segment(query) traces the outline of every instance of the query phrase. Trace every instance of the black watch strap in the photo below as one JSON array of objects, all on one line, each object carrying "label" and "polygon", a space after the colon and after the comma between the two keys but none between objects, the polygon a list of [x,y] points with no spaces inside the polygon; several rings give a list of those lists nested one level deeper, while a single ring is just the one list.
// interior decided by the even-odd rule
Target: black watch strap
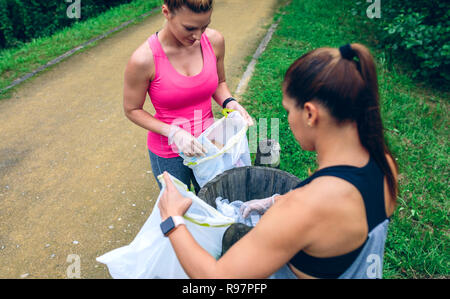
[{"label": "black watch strap", "polygon": [[223,103],[222,106],[225,110],[226,105],[230,102],[233,101],[237,101],[235,98],[231,97],[227,98]]}]

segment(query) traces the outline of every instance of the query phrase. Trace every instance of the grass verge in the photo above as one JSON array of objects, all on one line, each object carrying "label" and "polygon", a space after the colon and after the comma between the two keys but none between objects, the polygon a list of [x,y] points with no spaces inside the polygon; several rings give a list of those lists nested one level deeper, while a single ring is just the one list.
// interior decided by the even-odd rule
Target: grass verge
[{"label": "grass verge", "polygon": [[[143,20],[139,17],[148,12],[154,8],[162,4],[162,0],[136,0],[130,3],[117,6],[93,18],[87,20],[83,22],[79,22],[70,27],[66,27],[51,36],[34,39],[30,42],[16,48],[5,49],[0,51],[0,91],[8,86],[15,80],[42,66],[70,50],[130,20],[136,19],[128,25],[132,25]],[[0,93],[0,100],[4,98],[9,98],[14,87],[4,92]],[[85,47],[82,51],[90,48],[96,45],[97,41]]]},{"label": "grass verge", "polygon": [[[384,260],[384,278],[437,278],[450,277],[449,226],[449,145],[448,91],[433,88],[426,84],[412,80],[410,75],[413,71],[398,65],[381,50],[376,47],[376,41],[372,35],[369,27],[362,22],[363,17],[350,13],[359,7],[351,1],[330,0],[324,1],[293,0],[290,5],[283,9],[284,15],[266,50],[258,61],[254,75],[249,83],[247,91],[242,97],[246,108],[253,117],[269,119],[280,118],[281,169],[291,173],[303,179],[307,177],[308,168],[316,169],[315,154],[302,151],[289,129],[285,112],[281,105],[282,96],[281,87],[282,80],[289,65],[306,52],[324,46],[337,47],[350,42],[358,42],[367,45],[376,59],[383,119],[386,132],[386,139],[400,167],[400,191],[397,210],[391,219]],[[268,121],[268,132],[270,132],[270,121]]]}]

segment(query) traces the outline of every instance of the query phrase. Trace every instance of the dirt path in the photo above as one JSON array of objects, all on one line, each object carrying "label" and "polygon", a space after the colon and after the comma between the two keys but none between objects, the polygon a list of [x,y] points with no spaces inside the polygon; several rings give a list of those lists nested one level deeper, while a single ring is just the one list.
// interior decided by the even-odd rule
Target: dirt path
[{"label": "dirt path", "polygon": [[[12,98],[0,101],[0,278],[66,278],[67,267],[73,262],[66,260],[71,253],[80,256],[81,278],[110,278],[105,266],[95,261],[96,256],[131,242],[149,215],[159,192],[157,185],[152,174],[146,144],[146,131],[130,122],[123,114],[122,103],[123,72],[126,63],[134,50],[163,24],[163,17],[158,13],[139,24],[124,30],[100,42],[96,47],[73,56],[21,86]],[[245,58],[255,50],[272,18],[277,0],[217,0],[211,27],[222,32],[226,40],[226,67],[229,86],[234,91],[246,65]],[[148,100],[144,108],[148,111],[155,112]]]}]

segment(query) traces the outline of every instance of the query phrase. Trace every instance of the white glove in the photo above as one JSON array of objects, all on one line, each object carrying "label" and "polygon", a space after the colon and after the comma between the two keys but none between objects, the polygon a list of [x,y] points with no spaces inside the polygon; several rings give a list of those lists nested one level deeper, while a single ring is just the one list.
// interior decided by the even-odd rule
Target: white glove
[{"label": "white glove", "polygon": [[170,145],[174,143],[177,147],[179,152],[181,152],[188,157],[197,156],[205,156],[207,151],[196,139],[196,138],[186,131],[177,126],[171,126],[170,132],[168,136],[169,144]]},{"label": "white glove", "polygon": [[237,101],[232,101],[227,104],[226,108],[230,109],[237,110],[246,121],[248,125],[249,126],[253,126],[254,124],[252,117],[251,117],[245,109],[245,108],[240,105]]},{"label": "white glove", "polygon": [[275,194],[271,196],[272,197],[261,199],[257,199],[253,200],[243,203],[240,209],[240,213],[242,214],[243,218],[246,218],[252,211],[256,211],[260,214],[262,214],[266,211],[274,204],[275,200],[275,196],[277,196],[280,194]]}]

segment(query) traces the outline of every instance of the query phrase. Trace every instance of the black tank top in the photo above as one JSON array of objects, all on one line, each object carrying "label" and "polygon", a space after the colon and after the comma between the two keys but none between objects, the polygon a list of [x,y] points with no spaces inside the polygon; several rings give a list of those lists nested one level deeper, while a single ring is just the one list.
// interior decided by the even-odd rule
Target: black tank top
[{"label": "black tank top", "polygon": [[[360,168],[353,166],[346,165],[338,166],[333,166],[321,169],[316,172],[308,178],[298,184],[294,189],[299,188],[309,183],[317,177],[326,176],[334,176],[345,180],[352,184],[358,189],[361,194],[363,199],[369,228],[369,232],[380,223],[388,218],[385,211],[384,192],[384,175],[374,160],[370,157],[368,164]],[[290,264],[304,273],[319,278],[337,278],[348,269],[358,256],[368,239],[358,248],[346,254],[334,257],[324,258],[313,257],[302,251],[298,252],[290,261]]]}]

